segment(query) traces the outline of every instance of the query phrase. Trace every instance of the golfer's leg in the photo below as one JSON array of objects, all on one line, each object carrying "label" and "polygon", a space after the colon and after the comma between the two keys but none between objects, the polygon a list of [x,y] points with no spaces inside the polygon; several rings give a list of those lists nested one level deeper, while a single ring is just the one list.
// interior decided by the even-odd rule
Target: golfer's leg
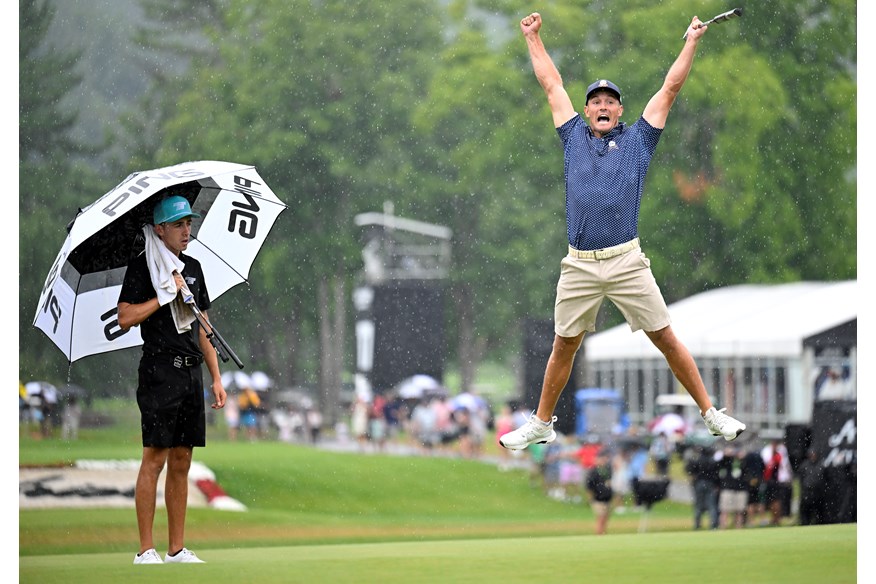
[{"label": "golfer's leg", "polygon": [[547,362],[539,404],[536,414],[538,418],[546,422],[551,420],[559,398],[570,377],[575,355],[583,339],[585,331],[574,337],[563,337],[555,335],[552,352]]},{"label": "golfer's leg", "polygon": [[557,285],[554,312],[554,328],[555,336],[551,354],[546,365],[541,394],[536,416],[543,421],[551,422],[558,400],[570,377],[575,357],[587,330],[595,330],[595,321],[602,302],[605,296],[600,263],[596,261],[583,260],[567,256],[561,262],[561,271]]},{"label": "golfer's leg", "polygon": [[177,552],[184,547],[184,537],[188,487],[188,475],[192,458],[192,448],[186,447],[175,447],[170,449],[165,489],[165,500],[168,517],[168,529],[169,541],[168,552],[172,554]]},{"label": "golfer's leg", "polygon": [[141,463],[135,487],[135,505],[140,543],[140,553],[155,547],[153,537],[153,525],[155,512],[157,492],[157,483],[167,457],[167,449],[148,447],[144,447]]},{"label": "golfer's leg", "polygon": [[674,334],[670,325],[657,331],[646,332],[648,337],[664,356],[674,375],[696,402],[702,412],[706,412],[712,405],[694,359],[688,350]]}]

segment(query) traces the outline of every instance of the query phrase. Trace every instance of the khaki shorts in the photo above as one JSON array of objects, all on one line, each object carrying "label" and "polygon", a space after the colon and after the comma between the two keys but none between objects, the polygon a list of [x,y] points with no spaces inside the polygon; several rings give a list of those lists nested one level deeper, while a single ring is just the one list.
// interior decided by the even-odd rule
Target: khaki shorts
[{"label": "khaki shorts", "polygon": [[667,306],[650,268],[650,259],[637,247],[627,252],[607,259],[583,259],[568,255],[561,261],[561,272],[557,286],[554,318],[556,334],[562,337],[574,337],[586,331],[591,332],[596,330],[596,317],[604,299],[608,298],[620,310],[633,332],[640,330],[650,332],[659,330],[669,326],[671,322]]},{"label": "khaki shorts", "polygon": [[726,513],[741,513],[746,510],[748,501],[748,495],[747,490],[727,490],[725,489],[720,491],[719,498],[719,511]]}]

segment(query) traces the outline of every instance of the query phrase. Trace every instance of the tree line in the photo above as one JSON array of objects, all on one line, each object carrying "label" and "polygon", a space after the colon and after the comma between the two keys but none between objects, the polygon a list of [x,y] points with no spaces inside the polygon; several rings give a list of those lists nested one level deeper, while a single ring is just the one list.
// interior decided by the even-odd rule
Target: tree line
[{"label": "tree line", "polygon": [[[561,149],[544,96],[533,74],[517,23],[531,8],[514,1],[482,0],[364,2],[264,0],[138,0],[137,35],[115,39],[136,56],[147,90],[106,113],[112,129],[95,144],[75,139],[75,121],[93,105],[81,96],[82,66],[98,67],[114,47],[86,55],[74,42],[57,43],[47,34],[58,9],[54,0],[21,0],[19,28],[19,375],[23,379],[71,380],[112,394],[131,389],[136,382],[136,352],[88,357],[72,365],[32,324],[42,285],[77,209],[91,203],[131,172],[205,158],[253,164],[289,208],[280,218],[253,267],[249,284],[228,291],[210,312],[243,360],[286,384],[336,385],[353,366],[351,293],[362,268],[361,243],[352,217],[392,202],[397,215],[452,228],[452,270],[447,282],[448,359],[460,370],[464,389],[484,359],[511,363],[519,352],[523,318],[552,318],[555,283],[566,244]],[[640,236],[668,302],[731,283],[856,279],[856,3],[850,0],[810,3],[776,0],[749,8],[742,18],[713,27],[701,42],[691,75],[672,111],[649,172],[640,218]],[[727,9],[716,1],[574,0],[544,3],[542,36],[579,111],[588,83],[609,77],[623,89],[626,123],[635,122],[681,48],[681,36],[695,11],[704,20]],[[619,315],[606,311],[605,326],[616,323]]]}]

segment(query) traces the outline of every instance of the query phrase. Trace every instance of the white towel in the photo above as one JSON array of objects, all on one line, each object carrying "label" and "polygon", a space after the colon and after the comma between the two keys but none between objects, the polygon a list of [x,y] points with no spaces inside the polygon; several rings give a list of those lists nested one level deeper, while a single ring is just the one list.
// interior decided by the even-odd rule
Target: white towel
[{"label": "white towel", "polygon": [[[191,324],[196,318],[193,310],[183,302],[183,297],[178,293],[174,276],[174,272],[182,273],[185,264],[166,247],[154,231],[152,225],[145,225],[143,229],[145,240],[145,249],[147,264],[154,289],[155,287],[160,307],[170,303],[173,317],[178,333],[191,330]],[[185,297],[192,297],[185,283],[182,292]]]}]

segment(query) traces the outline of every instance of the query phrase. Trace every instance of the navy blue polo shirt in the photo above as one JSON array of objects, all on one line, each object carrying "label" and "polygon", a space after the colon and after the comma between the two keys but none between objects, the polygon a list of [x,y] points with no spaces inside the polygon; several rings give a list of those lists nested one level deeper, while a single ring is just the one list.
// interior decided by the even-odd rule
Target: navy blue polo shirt
[{"label": "navy blue polo shirt", "polygon": [[607,248],[636,238],[639,212],[646,174],[662,130],[651,126],[642,116],[630,127],[621,122],[603,138],[597,138],[580,114],[576,115],[557,129],[564,148],[564,168],[566,195],[567,233],[570,246],[583,251]]}]

